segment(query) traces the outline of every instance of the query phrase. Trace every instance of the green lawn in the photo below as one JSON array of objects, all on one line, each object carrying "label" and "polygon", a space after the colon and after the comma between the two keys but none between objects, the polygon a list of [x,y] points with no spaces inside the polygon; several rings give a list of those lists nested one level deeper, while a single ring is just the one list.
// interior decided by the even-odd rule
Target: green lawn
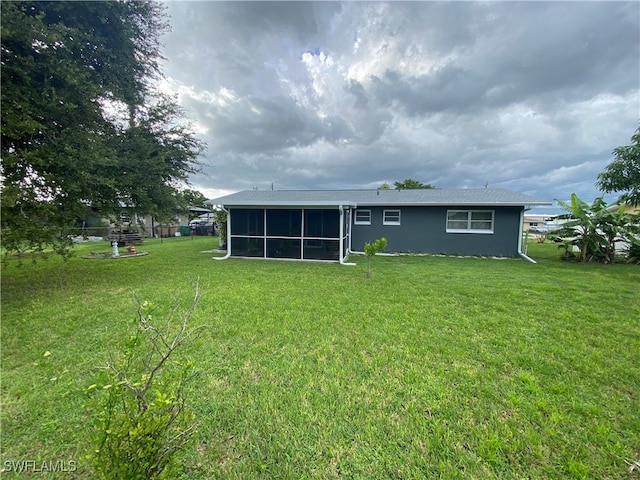
[{"label": "green lawn", "polygon": [[[528,254],[539,261],[438,257],[376,257],[372,263],[372,279],[366,280],[366,259],[352,256],[356,268],[334,264],[252,260],[211,261],[215,239],[202,237],[145,241],[146,257],[116,260],[50,259],[2,266],[1,380],[2,466],[13,460],[75,460],[76,472],[43,475],[49,478],[92,478],[87,456],[91,422],[85,407],[85,390],[93,381],[93,367],[104,365],[136,324],[132,292],[168,311],[175,296],[187,307],[193,292],[190,281],[199,278],[205,293],[192,320],[194,325],[207,324],[200,339],[182,351],[202,372],[189,395],[201,423],[193,444],[179,455],[184,479],[232,478],[339,478],[618,479],[639,478],[640,444],[640,267],[631,265],[583,265],[561,262],[555,244],[531,244]],[[107,243],[79,246],[79,253],[110,250]]]}]

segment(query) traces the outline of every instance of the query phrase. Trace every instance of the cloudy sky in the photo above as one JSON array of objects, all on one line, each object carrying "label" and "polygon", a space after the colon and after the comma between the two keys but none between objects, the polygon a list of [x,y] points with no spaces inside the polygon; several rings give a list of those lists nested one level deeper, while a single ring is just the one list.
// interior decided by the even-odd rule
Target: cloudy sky
[{"label": "cloudy sky", "polygon": [[604,2],[390,2],[168,2],[167,11],[172,31],[163,38],[165,56],[163,89],[176,94],[208,148],[203,158],[205,175],[192,177],[193,186],[210,197],[247,189],[318,189],[373,188],[410,177],[443,188],[502,187],[550,200],[568,198],[572,191],[590,202],[597,195],[596,176],[612,160],[611,149],[628,144],[640,120],[640,2]]}]

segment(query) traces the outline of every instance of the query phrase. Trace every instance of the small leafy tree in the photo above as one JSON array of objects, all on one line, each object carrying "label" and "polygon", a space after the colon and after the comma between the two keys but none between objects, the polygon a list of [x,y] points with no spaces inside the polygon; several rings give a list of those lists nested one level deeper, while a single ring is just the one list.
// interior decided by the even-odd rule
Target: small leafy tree
[{"label": "small leafy tree", "polygon": [[371,258],[379,252],[385,249],[387,245],[387,240],[384,236],[371,243],[365,243],[364,248],[365,253],[367,257],[367,273],[366,278],[371,278]]},{"label": "small leafy tree", "polygon": [[196,284],[195,294],[191,305],[177,328],[172,327],[172,321],[178,307],[177,302],[169,315],[164,329],[154,324],[152,315],[154,308],[147,302],[141,302],[136,298],[137,305],[136,332],[127,340],[122,357],[100,369],[97,382],[90,386],[88,390],[92,395],[91,408],[95,415],[95,446],[92,457],[97,477],[104,479],[156,479],[171,474],[175,453],[189,441],[196,427],[193,413],[187,405],[186,386],[196,375],[193,361],[181,362],[174,358],[175,351],[192,338],[197,329],[188,329],[188,322],[202,294]]}]

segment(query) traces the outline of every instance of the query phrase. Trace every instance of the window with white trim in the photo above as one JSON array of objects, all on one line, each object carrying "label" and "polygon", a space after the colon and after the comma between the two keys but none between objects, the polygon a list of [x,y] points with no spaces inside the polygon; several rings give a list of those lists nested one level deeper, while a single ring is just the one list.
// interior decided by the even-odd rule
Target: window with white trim
[{"label": "window with white trim", "polygon": [[396,209],[397,210],[383,210],[383,225],[399,225],[402,223],[400,222],[401,216],[401,211]]},{"label": "window with white trim", "polygon": [[494,210],[448,210],[447,214],[446,233],[485,233],[492,234],[494,229]]},{"label": "window with white trim", "polygon": [[371,225],[371,210],[365,210],[357,209],[355,213],[354,220],[354,224],[357,225]]}]

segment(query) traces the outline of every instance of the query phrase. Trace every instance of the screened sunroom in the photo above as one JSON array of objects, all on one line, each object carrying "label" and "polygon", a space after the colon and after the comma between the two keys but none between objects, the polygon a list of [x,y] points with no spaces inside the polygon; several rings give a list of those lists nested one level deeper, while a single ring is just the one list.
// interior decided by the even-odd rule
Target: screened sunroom
[{"label": "screened sunroom", "polygon": [[286,259],[340,261],[345,259],[348,254],[350,223],[350,210],[339,207],[330,208],[312,207],[288,208],[230,208],[228,221],[230,249],[230,256]]}]

